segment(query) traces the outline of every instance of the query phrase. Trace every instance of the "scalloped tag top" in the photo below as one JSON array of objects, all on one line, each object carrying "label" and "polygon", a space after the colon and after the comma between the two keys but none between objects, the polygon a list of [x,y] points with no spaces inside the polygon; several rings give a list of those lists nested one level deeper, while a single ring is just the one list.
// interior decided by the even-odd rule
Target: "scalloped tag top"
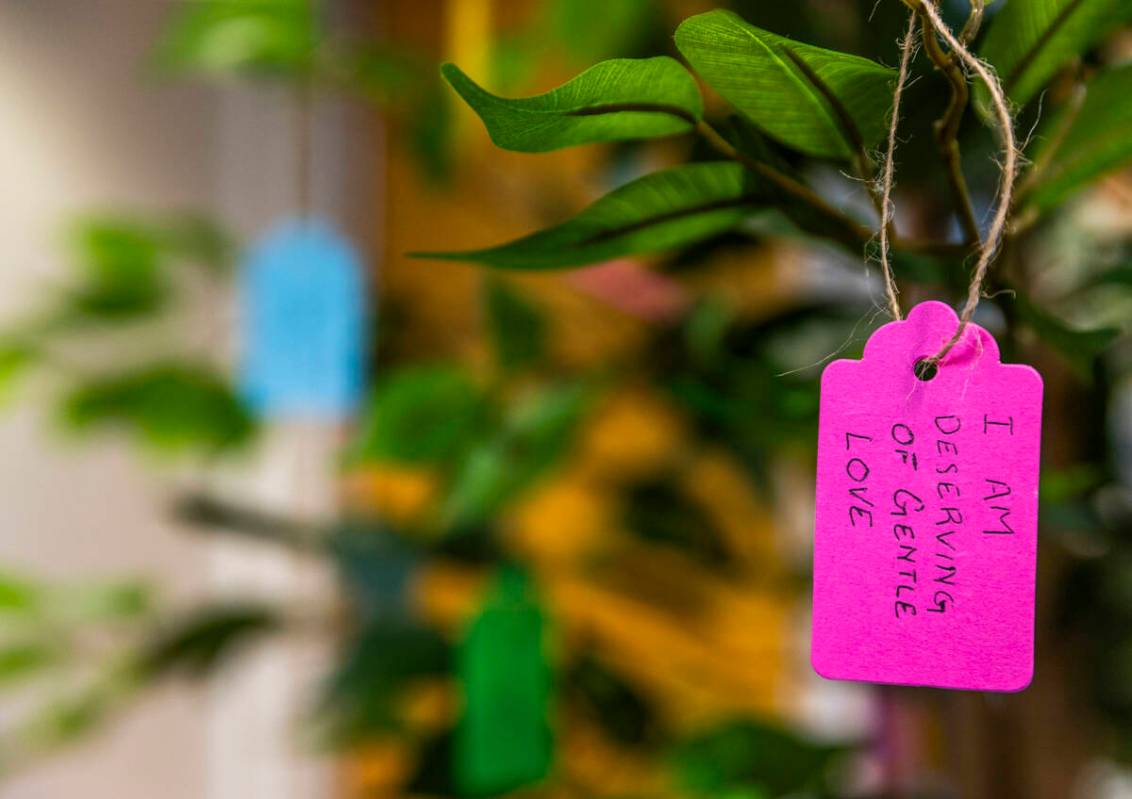
[{"label": "scalloped tag top", "polygon": [[324,218],[302,218],[281,221],[252,248],[240,276],[242,358],[240,364],[240,389],[248,405],[264,418],[338,421],[350,415],[359,406],[364,388],[366,348],[366,287],[362,262],[352,245]]},{"label": "scalloped tag top", "polygon": [[870,337],[862,359],[831,362],[822,375],[817,469],[814,554],[812,660],[816,672],[829,679],[990,691],[1024,690],[1032,678],[1042,380],[1030,366],[1001,364],[997,344],[988,332],[972,323],[929,380],[917,376],[916,363],[938,351],[959,324],[954,310],[940,302],[925,302],[912,309],[906,320],[885,324]]}]

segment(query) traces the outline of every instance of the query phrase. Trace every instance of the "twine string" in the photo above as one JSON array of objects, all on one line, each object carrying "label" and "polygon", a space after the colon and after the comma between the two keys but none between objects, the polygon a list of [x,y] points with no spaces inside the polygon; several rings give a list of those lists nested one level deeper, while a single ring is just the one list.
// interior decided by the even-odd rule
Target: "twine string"
[{"label": "twine string", "polygon": [[916,51],[916,15],[913,11],[909,16],[908,29],[901,42],[901,58],[897,81],[894,89],[893,102],[881,177],[882,189],[879,237],[879,254],[889,311],[894,320],[901,320],[902,314],[899,299],[899,292],[891,263],[891,249],[890,234],[893,216],[893,204],[891,198],[894,187],[895,154],[902,96],[907,83],[910,64]]},{"label": "twine string", "polygon": [[926,364],[937,366],[961,339],[977,308],[988,269],[998,251],[1005,231],[1017,175],[1019,158],[1016,144],[1010,107],[1002,86],[992,68],[969,51],[944,22],[932,0],[916,0],[916,5],[923,13],[934,31],[944,40],[967,69],[975,74],[988,90],[1003,154],[1000,164],[1001,173],[995,211],[987,232],[979,246],[976,263],[956,330],[938,352],[925,360]]},{"label": "twine string", "polygon": [[1010,107],[1001,84],[991,67],[972,54],[942,19],[932,0],[906,0],[911,8],[908,30],[901,43],[901,63],[895,89],[881,176],[882,194],[879,239],[879,253],[889,311],[896,321],[902,318],[897,287],[891,261],[891,245],[889,231],[892,220],[892,192],[894,187],[895,156],[901,99],[907,83],[910,64],[916,49],[916,13],[922,13],[934,32],[944,40],[969,73],[974,73],[988,90],[1003,154],[999,165],[1001,172],[994,214],[987,232],[978,245],[976,262],[956,329],[937,353],[923,360],[921,368],[929,369],[937,367],[962,337],[978,306],[988,270],[998,251],[1005,232],[1017,175],[1019,158]]}]

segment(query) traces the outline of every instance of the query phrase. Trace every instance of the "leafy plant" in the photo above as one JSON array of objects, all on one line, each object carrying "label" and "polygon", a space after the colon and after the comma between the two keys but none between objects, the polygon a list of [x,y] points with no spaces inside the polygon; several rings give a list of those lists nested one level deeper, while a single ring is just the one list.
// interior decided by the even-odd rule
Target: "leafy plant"
[{"label": "leafy plant", "polygon": [[4,623],[0,641],[0,691],[23,693],[18,712],[7,713],[0,727],[0,758],[6,776],[87,736],[154,683],[179,675],[202,677],[224,664],[238,648],[282,624],[276,611],[259,605],[205,605],[189,612],[175,611],[148,585],[134,581],[61,584],[44,582],[22,575],[7,574],[0,578]]},{"label": "leafy plant", "polygon": [[[563,270],[643,255],[681,278],[720,253],[751,253],[765,235],[768,210],[789,221],[793,241],[838,249],[857,261],[871,256],[881,209],[874,152],[888,128],[895,78],[892,50],[865,47],[870,57],[799,41],[719,9],[684,20],[675,30],[675,45],[690,71],[669,58],[603,61],[542,96],[506,98],[488,92],[452,64],[441,68],[445,79],[482,120],[495,146],[521,152],[544,152],[569,146],[695,136],[683,151],[667,143],[661,169],[627,179],[574,216],[516,240],[475,249],[417,253],[418,257],[469,262],[503,270]],[[1007,354],[1071,370],[1068,391],[1099,409],[1105,405],[1104,384],[1126,371],[1127,329],[1072,325],[1065,320],[1074,291],[1096,284],[1065,269],[1055,281],[1038,281],[1040,267],[1076,246],[1101,246],[1073,224],[1070,200],[1132,161],[1126,127],[1132,104],[1127,65],[1106,65],[1102,44],[1130,17],[1132,6],[1122,0],[1008,0],[994,8],[972,1],[966,20],[950,15],[957,35],[996,71],[1024,126],[1040,117],[1019,182],[1020,191],[981,306]],[[955,52],[936,34],[920,1],[876,8],[876,17],[899,18],[898,10],[914,15],[927,57],[915,66],[904,119],[899,206],[912,209],[890,232],[900,279],[923,295],[956,295],[967,281],[965,265],[986,235],[980,213],[993,199],[998,176],[990,157],[986,91],[972,84]],[[655,372],[697,421],[698,434],[736,454],[773,499],[772,465],[806,438],[816,412],[815,364],[779,362],[774,338],[796,341],[809,308],[759,322],[730,319],[712,302],[697,304],[679,328],[659,334]],[[675,745],[672,762],[682,788],[694,794],[760,796],[827,795],[826,772],[841,750],[742,720],[704,731]],[[725,547],[707,535],[713,527],[656,478],[635,484],[633,530],[710,562],[722,561]],[[815,307],[813,319],[843,332],[824,352],[852,354],[866,333],[851,322],[859,308],[843,302],[838,309]],[[1101,664],[1099,681],[1112,686],[1114,670],[1127,665],[1127,622],[1089,657]],[[1093,418],[1075,435],[1103,463],[1101,422]],[[1127,694],[1115,690],[1097,699],[1129,719]],[[1114,615],[1128,604],[1108,598],[1083,604]],[[1091,513],[1057,515],[1062,524],[1096,526]],[[1118,476],[1095,477],[1080,493],[1089,497]],[[788,12],[745,3],[752,15],[790,17]],[[1121,286],[1126,268],[1118,265],[1100,280]],[[693,74],[711,90],[702,99],[689,90]],[[1083,573],[1110,572],[1103,564],[1089,564]],[[727,102],[731,114],[721,112],[714,95]],[[884,27],[870,15],[864,28]]]}]

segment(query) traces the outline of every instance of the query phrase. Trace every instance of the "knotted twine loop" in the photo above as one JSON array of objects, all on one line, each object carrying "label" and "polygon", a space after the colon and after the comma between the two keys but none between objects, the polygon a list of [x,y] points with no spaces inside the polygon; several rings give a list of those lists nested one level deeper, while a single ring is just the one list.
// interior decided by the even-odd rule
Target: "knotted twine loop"
[{"label": "knotted twine loop", "polygon": [[[961,339],[977,308],[988,269],[1001,244],[1011,206],[1019,159],[1009,104],[1001,84],[991,67],[972,54],[943,21],[932,0],[909,0],[908,4],[912,7],[910,28],[913,24],[917,10],[922,11],[935,33],[940,36],[969,71],[975,73],[987,89],[995,116],[1003,154],[995,211],[986,235],[979,244],[978,255],[956,330],[939,351],[922,362],[926,367],[937,366]],[[902,91],[906,74],[903,69],[894,96],[894,111],[889,133],[889,145],[884,165],[885,189],[882,216],[887,216],[888,197],[891,190],[892,158],[895,147],[895,131],[897,123],[896,104]],[[883,230],[886,219],[882,219],[882,235],[881,254],[889,302],[896,319],[900,318],[887,244],[887,237]],[[907,36],[902,46],[906,54],[911,46]]]},{"label": "knotted twine loop", "polygon": [[890,233],[893,215],[892,192],[894,187],[895,153],[901,101],[908,77],[910,64],[915,55],[917,29],[915,13],[910,13],[908,29],[901,43],[901,60],[893,97],[893,103],[881,178],[882,188],[880,228],[879,233],[879,253],[889,310],[894,320],[900,320],[902,316],[899,300],[899,294],[890,260]]}]

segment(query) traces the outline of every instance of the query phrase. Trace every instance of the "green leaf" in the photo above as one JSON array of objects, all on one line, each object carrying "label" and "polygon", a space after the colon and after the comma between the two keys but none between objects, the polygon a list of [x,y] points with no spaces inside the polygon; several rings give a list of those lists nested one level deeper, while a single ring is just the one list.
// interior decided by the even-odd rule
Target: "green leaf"
[{"label": "green leaf", "polygon": [[342,61],[336,68],[336,79],[343,87],[354,91],[378,105],[386,113],[401,120],[405,126],[411,151],[426,178],[440,185],[449,179],[452,168],[453,118],[451,97],[437,73],[434,62],[417,53],[384,43],[371,44],[337,54]]},{"label": "green leaf", "polygon": [[24,736],[30,739],[32,748],[40,752],[46,752],[68,745],[92,733],[106,721],[116,699],[116,686],[96,684],[67,695],[52,700],[31,719]]},{"label": "green leaf", "polygon": [[502,429],[495,436],[473,449],[455,474],[445,513],[454,527],[465,530],[485,521],[503,504],[531,485],[555,465],[564,454],[572,441],[575,428],[588,406],[593,390],[587,385],[577,384],[546,388],[524,398],[509,410]]},{"label": "green leaf", "polygon": [[169,280],[169,266],[178,261],[185,261],[219,274],[230,264],[233,250],[231,241],[219,226],[205,218],[193,215],[178,215],[155,223],[117,215],[91,215],[78,220],[71,231],[70,243],[79,278],[65,290],[46,326],[47,332],[63,330],[78,323],[133,321],[161,309],[172,298],[172,285]]},{"label": "green leaf", "polygon": [[661,710],[652,704],[647,697],[626,678],[587,650],[568,670],[561,681],[560,701],[568,702],[582,718],[597,725],[612,741],[625,746],[643,748],[655,744],[664,730],[660,717]]},{"label": "green leaf", "polygon": [[415,54],[384,42],[356,45],[350,49],[336,54],[341,63],[338,67],[345,85],[367,98],[382,106],[387,106],[408,96],[421,92],[429,79],[435,79],[435,63],[426,61]]},{"label": "green leaf", "polygon": [[214,220],[193,213],[172,218],[162,225],[157,234],[163,247],[169,254],[189,260],[215,273],[224,273],[230,268],[233,262],[236,250],[234,242],[226,230]]},{"label": "green leaf", "polygon": [[425,86],[422,90],[414,95],[404,115],[408,118],[407,131],[410,137],[411,151],[425,177],[437,186],[443,186],[451,178],[455,162],[454,143],[455,134],[453,102],[438,80]]},{"label": "green leaf", "polygon": [[733,792],[764,791],[771,796],[810,794],[808,790],[821,789],[831,762],[842,750],[836,747],[810,742],[785,729],[752,720],[742,720],[725,724],[691,739],[677,747],[672,756],[672,763],[681,783],[693,793],[705,796],[726,796]]},{"label": "green leaf", "polygon": [[586,143],[631,140],[685,133],[693,128],[703,113],[702,99],[694,79],[680,63],[669,57],[663,56],[645,59],[617,59],[601,62],[554,90],[534,97],[515,99],[502,98],[485,91],[453,64],[442,66],[443,76],[482,119],[493,142],[503,149],[525,152],[543,152]]},{"label": "green leaf", "polygon": [[[1032,99],[1064,64],[1085,52],[1109,31],[1128,19],[1132,9],[1132,3],[1127,0],[1009,0],[993,18],[979,54],[995,68],[1007,94],[1014,104],[1022,106]],[[980,85],[979,89],[985,101],[985,92]]]},{"label": "green leaf", "polygon": [[145,226],[114,218],[93,217],[79,221],[72,234],[72,245],[81,279],[67,299],[66,308],[69,313],[108,319],[131,318],[156,310],[167,298],[168,290],[160,270],[160,245],[152,231]]},{"label": "green leaf", "polygon": [[43,591],[41,587],[29,580],[10,574],[0,573],[0,614],[32,614],[42,605]]},{"label": "green leaf", "polygon": [[39,336],[88,330],[92,324],[108,325],[135,322],[162,310],[174,297],[176,283],[171,280],[171,267],[186,263],[215,275],[223,273],[231,263],[234,247],[222,228],[206,218],[191,214],[181,214],[154,221],[113,214],[83,216],[71,228],[69,242],[78,277],[54,296],[54,302],[42,319],[9,334],[10,339],[24,338],[26,342],[12,341],[17,349],[0,354],[4,359],[0,371],[19,364],[6,356],[33,355],[31,348],[23,345]]},{"label": "green leaf", "polygon": [[538,364],[544,356],[547,330],[546,322],[539,310],[519,293],[500,280],[490,280],[486,288],[486,300],[487,322],[497,361],[502,368],[511,371]]},{"label": "green leaf", "polygon": [[212,497],[207,494],[189,494],[178,500],[171,511],[179,523],[199,528],[200,532],[211,534],[221,532],[307,552],[321,547],[326,532],[320,527],[294,518],[266,512]]},{"label": "green leaf", "polygon": [[208,367],[169,361],[111,377],[99,378],[75,388],[63,401],[63,419],[81,432],[97,426],[116,426],[130,430],[141,438],[143,442],[158,449],[181,450],[196,447],[216,451],[235,447],[246,442],[254,431],[254,422],[224,379]]},{"label": "green leaf", "polygon": [[1105,286],[1119,286],[1132,288],[1132,261],[1121,263],[1102,272],[1084,283],[1086,288]]},{"label": "green leaf", "polygon": [[693,307],[684,324],[685,344],[691,357],[694,362],[707,368],[716,367],[725,356],[726,337],[735,320],[735,311],[728,303],[715,296],[707,296]]},{"label": "green leaf", "polygon": [[221,74],[234,72],[278,76],[301,75],[311,69],[318,36],[311,0],[196,0],[184,4],[163,37],[156,54],[158,63],[168,69]]},{"label": "green leaf", "polygon": [[459,652],[458,671],[464,694],[464,708],[455,739],[455,777],[462,796],[495,796],[541,780],[548,773],[553,746],[548,714],[551,694],[551,671],[544,652],[545,620],[525,574],[513,568],[504,568],[489,597],[470,626]]},{"label": "green leaf", "polygon": [[75,604],[78,616],[85,622],[101,622],[128,621],[142,618],[153,610],[155,597],[151,586],[141,582],[130,580],[108,582],[71,591],[68,600]]},{"label": "green leaf", "polygon": [[1042,341],[1064,358],[1082,380],[1091,380],[1094,363],[1120,334],[1120,330],[1113,328],[1103,328],[1092,330],[1078,330],[1070,327],[1059,319],[1034,305],[1019,292],[1015,298],[1015,308],[1020,319],[1030,327]]},{"label": "green leaf", "polygon": [[680,25],[675,34],[678,49],[702,77],[736,109],[777,140],[810,156],[846,159],[876,145],[884,135],[886,118],[891,105],[894,71],[867,59],[800,43],[754,27],[730,11],[717,10],[689,18]]},{"label": "green leaf", "polygon": [[453,480],[453,484],[446,502],[446,516],[452,527],[464,533],[487,520],[515,491],[516,473],[512,471],[509,457],[504,446],[494,441],[476,447],[461,464]]},{"label": "green leaf", "polygon": [[182,673],[192,677],[200,677],[207,674],[235,651],[237,647],[278,629],[282,622],[274,610],[260,605],[222,605],[202,608],[157,633],[142,649],[137,662],[138,672],[144,677],[152,679],[174,673]]},{"label": "green leaf", "polygon": [[353,449],[353,459],[410,463],[441,463],[456,457],[466,449],[486,422],[487,406],[481,390],[463,369],[454,365],[416,365],[399,370],[379,384],[373,395],[359,438]]},{"label": "green leaf", "polygon": [[1044,126],[1033,155],[1034,162],[1045,165],[1028,197],[1028,203],[1039,211],[1049,210],[1102,174],[1118,168],[1132,160],[1132,136],[1127,135],[1132,123],[1132,63],[1099,73],[1085,88],[1086,95],[1078,106],[1064,109]]},{"label": "green leaf", "polygon": [[536,43],[555,45],[565,49],[575,63],[587,63],[619,53],[639,51],[643,40],[648,40],[649,26],[664,16],[664,11],[655,0],[621,0],[603,5],[599,13],[595,13],[593,0],[550,0],[546,5],[543,36],[535,36]]},{"label": "green leaf", "polygon": [[627,255],[671,249],[711,237],[735,226],[763,200],[751,184],[751,176],[740,165],[729,162],[693,163],[654,173],[624,185],[600,199],[567,222],[496,247],[472,251],[416,253],[416,257],[474,262],[500,268],[541,270],[565,268],[594,263]]},{"label": "green leaf", "polygon": [[1091,463],[1072,464],[1062,469],[1045,469],[1039,479],[1039,495],[1043,504],[1064,504],[1081,500],[1089,493],[1100,487],[1106,479],[1105,471],[1099,464]]},{"label": "green leaf", "polygon": [[403,619],[379,617],[365,626],[347,643],[337,671],[331,675],[324,690],[321,709],[330,736],[341,743],[372,737],[372,733],[388,731],[398,726],[398,701],[407,686],[422,679],[437,678],[450,673],[451,655],[447,641],[434,630]]},{"label": "green leaf", "polygon": [[0,405],[9,400],[19,379],[39,361],[40,353],[32,346],[24,342],[0,339]]},{"label": "green leaf", "polygon": [[654,478],[628,487],[625,492],[623,521],[625,529],[651,545],[670,547],[709,567],[725,567],[731,559],[723,537],[707,513],[691,499],[680,491],[680,487],[671,480]]},{"label": "green leaf", "polygon": [[61,661],[62,654],[56,644],[45,640],[29,641],[0,646],[0,687],[7,687],[36,676],[42,673]]}]

